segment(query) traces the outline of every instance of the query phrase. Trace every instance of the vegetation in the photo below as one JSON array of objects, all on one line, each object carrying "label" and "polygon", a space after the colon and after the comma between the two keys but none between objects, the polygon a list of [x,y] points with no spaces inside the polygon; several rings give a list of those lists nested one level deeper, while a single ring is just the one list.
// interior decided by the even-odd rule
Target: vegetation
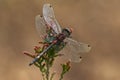
[{"label": "vegetation", "polygon": [[[38,61],[33,64],[38,68],[39,68],[39,69],[42,74],[42,78],[43,76],[42,80],[53,80],[54,77],[56,73],[55,71],[51,72],[50,71],[50,70],[54,64],[54,62],[56,58],[56,57],[60,57],[63,55],[61,54],[56,54],[58,51],[57,52],[55,47],[57,46],[53,46],[53,47],[49,49],[46,53],[41,56]],[[25,54],[33,58],[34,58],[39,54],[45,49],[46,49],[47,45],[48,46],[50,45],[45,43],[40,42],[40,44],[43,44],[42,47],[37,46],[36,45],[34,49],[35,53],[33,54],[28,53],[30,52],[24,52],[24,54]],[[67,73],[70,69],[70,61],[66,62],[60,65],[62,68],[59,80],[62,80],[66,72]]]}]

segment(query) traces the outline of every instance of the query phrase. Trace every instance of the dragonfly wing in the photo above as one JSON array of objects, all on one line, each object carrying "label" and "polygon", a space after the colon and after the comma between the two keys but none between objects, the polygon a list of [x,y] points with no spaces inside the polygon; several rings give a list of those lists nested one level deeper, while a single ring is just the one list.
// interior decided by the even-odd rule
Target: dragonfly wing
[{"label": "dragonfly wing", "polygon": [[89,52],[91,48],[90,45],[78,42],[70,38],[66,38],[65,41],[66,43],[67,41],[67,43],[64,49],[65,54],[63,54],[73,62],[80,62],[81,61],[82,53],[84,53]]},{"label": "dragonfly wing", "polygon": [[42,17],[39,15],[38,14],[35,18],[35,21],[36,29],[41,39],[43,36],[44,35],[46,34],[46,24],[43,18],[44,17]]},{"label": "dragonfly wing", "polygon": [[57,34],[61,33],[61,28],[55,17],[53,8],[52,7],[50,4],[44,4],[43,9],[43,16],[46,22],[47,22],[47,26],[48,24]]}]

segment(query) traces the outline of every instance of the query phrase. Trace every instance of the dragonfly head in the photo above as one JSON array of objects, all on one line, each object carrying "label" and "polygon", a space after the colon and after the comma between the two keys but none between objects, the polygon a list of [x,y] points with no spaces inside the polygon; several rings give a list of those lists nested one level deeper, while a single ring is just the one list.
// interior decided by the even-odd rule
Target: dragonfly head
[{"label": "dragonfly head", "polygon": [[62,32],[66,37],[70,37],[70,36],[72,32],[72,28],[64,28],[62,31]]}]

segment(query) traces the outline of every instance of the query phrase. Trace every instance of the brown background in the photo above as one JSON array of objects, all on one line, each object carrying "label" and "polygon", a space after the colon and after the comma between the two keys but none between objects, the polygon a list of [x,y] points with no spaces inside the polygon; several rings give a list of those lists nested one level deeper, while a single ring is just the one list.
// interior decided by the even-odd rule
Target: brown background
[{"label": "brown background", "polygon": [[[55,14],[57,19],[61,25],[67,27],[71,27],[74,29],[73,36],[76,40],[83,42],[88,43],[92,45],[92,49],[89,54],[86,54],[86,55],[82,62],[78,64],[74,63],[72,63],[72,67],[71,71],[67,74],[65,75],[65,79],[63,80],[120,80],[120,62],[119,64],[120,56],[120,4],[120,0],[49,0],[48,2],[52,4],[54,8]],[[33,52],[33,46],[37,45],[39,40],[39,38],[35,29],[34,17],[38,14],[42,14],[42,6],[45,2],[46,1],[40,0],[0,0],[0,80],[41,80],[41,77],[39,71],[36,67],[29,67],[28,64],[32,59],[28,57],[23,55],[22,52],[25,50],[32,52]],[[59,67],[60,60],[56,60],[56,64],[55,62],[56,67],[54,69],[55,71],[60,72],[58,67]],[[55,75],[57,76],[56,78],[60,75]]]}]

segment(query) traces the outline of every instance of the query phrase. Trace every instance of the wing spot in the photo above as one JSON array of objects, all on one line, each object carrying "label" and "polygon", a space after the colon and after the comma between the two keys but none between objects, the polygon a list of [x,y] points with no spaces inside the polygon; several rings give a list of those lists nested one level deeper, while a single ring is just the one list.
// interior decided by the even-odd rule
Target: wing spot
[{"label": "wing spot", "polygon": [[81,55],[80,58],[81,59],[82,59]]},{"label": "wing spot", "polygon": [[88,47],[91,47],[89,44]]},{"label": "wing spot", "polygon": [[42,15],[39,17],[44,17]]},{"label": "wing spot", "polygon": [[51,8],[52,6],[53,5],[48,6]]}]

